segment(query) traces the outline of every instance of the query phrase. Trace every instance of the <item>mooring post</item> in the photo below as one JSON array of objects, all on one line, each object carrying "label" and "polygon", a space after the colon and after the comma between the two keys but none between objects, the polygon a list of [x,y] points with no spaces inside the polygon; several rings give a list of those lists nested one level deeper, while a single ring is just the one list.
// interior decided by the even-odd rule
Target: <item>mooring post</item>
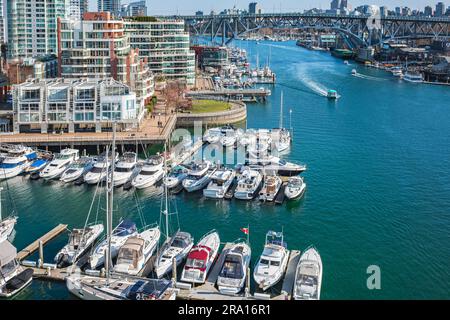
[{"label": "mooring post", "polygon": [[172,280],[174,285],[176,283],[177,275],[177,269],[176,271],[177,266],[176,262],[176,258],[174,257],[172,260]]},{"label": "mooring post", "polygon": [[43,245],[42,241],[40,239],[39,244],[39,256],[38,267],[41,268],[42,268],[44,262]]}]

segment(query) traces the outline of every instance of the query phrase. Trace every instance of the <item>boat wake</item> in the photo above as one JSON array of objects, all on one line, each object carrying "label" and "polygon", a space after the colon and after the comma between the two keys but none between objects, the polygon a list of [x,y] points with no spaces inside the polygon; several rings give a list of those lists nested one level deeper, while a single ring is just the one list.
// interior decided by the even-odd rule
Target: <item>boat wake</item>
[{"label": "boat wake", "polygon": [[352,74],[352,76],[368,80],[379,81],[385,81],[386,79],[370,76],[359,73],[354,73],[356,74]]}]

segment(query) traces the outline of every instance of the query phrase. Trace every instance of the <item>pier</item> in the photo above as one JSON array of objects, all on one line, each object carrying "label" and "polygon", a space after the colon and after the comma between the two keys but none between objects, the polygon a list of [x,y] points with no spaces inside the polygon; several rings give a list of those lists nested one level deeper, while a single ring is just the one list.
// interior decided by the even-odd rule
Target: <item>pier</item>
[{"label": "pier", "polygon": [[193,98],[201,98],[205,99],[212,98],[219,98],[231,100],[257,101],[260,100],[265,101],[267,97],[271,95],[271,90],[264,88],[259,89],[226,89],[218,90],[210,91],[212,90],[194,91],[189,91],[186,95]]}]

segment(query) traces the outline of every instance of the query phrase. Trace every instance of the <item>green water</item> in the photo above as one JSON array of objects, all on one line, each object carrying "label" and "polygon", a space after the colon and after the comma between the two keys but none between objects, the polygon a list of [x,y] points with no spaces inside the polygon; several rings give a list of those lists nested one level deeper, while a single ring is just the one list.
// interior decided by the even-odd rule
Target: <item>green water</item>
[{"label": "green water", "polygon": [[[287,159],[308,164],[308,171],[304,173],[307,189],[303,200],[278,206],[253,202],[205,200],[200,194],[180,194],[177,198],[181,226],[197,239],[212,228],[219,230],[222,241],[231,241],[244,235],[239,228],[249,225],[254,264],[263,247],[265,233],[270,229],[279,230],[283,228],[289,248],[303,250],[312,243],[317,247],[322,257],[324,269],[322,291],[322,299],[413,299],[450,298],[450,231],[450,89],[446,87],[415,85],[399,81],[385,72],[356,65],[347,65],[325,53],[313,52],[297,47],[292,42],[276,43],[236,42],[249,52],[252,61],[265,61],[270,54],[271,68],[276,72],[278,83],[272,90],[272,95],[267,104],[248,104],[248,127],[267,128],[278,126],[280,92],[284,90],[285,124],[289,126],[289,109],[292,109],[292,124],[295,133],[292,147]],[[67,223],[71,227],[78,227],[84,223],[94,189],[86,186],[63,185],[57,182],[30,181],[26,178],[18,177],[8,181],[20,214],[15,244],[20,249],[59,223]],[[19,295],[16,299],[71,299],[63,284],[34,281],[32,285]],[[147,222],[158,221],[160,204],[159,189],[137,192]],[[132,193],[116,190],[116,220],[121,216],[139,219]],[[366,270],[369,265],[378,265],[381,270],[381,290],[369,290],[366,285],[367,275]],[[45,260],[50,262],[58,249],[64,245],[66,238],[62,236],[45,247]],[[320,92],[335,88],[342,97],[335,102],[329,102]],[[352,68],[373,78],[351,77]]]}]

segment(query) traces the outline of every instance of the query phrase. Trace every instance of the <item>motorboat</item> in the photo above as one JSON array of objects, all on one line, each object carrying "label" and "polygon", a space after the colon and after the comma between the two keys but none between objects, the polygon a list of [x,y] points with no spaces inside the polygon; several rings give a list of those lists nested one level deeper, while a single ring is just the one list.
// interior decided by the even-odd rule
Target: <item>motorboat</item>
[{"label": "motorboat", "polygon": [[153,186],[157,182],[162,178],[164,174],[164,170],[163,166],[164,158],[159,155],[155,155],[148,158],[144,163],[140,171],[134,178],[131,185],[138,189],[141,189]]},{"label": "motorboat", "polygon": [[258,139],[256,143],[251,143],[253,144],[248,145],[247,149],[248,157],[256,159],[263,158],[270,156],[271,146],[271,139],[269,144],[269,140],[260,140]]},{"label": "motorboat", "polygon": [[266,175],[264,179],[264,183],[262,188],[260,191],[259,195],[259,199],[262,201],[270,201],[268,202],[274,201],[274,200],[280,189],[282,184],[282,181],[280,177],[276,175]]},{"label": "motorboat", "polygon": [[192,283],[204,283],[209,272],[217,256],[220,245],[220,238],[218,232],[214,230],[212,230],[204,235],[196,245],[189,252],[186,263],[184,266],[181,277],[181,281]]},{"label": "motorboat", "polygon": [[221,128],[211,128],[207,130],[202,139],[210,144],[213,144],[219,142],[222,135],[222,133]]},{"label": "motorboat", "polygon": [[233,295],[238,294],[244,288],[251,257],[251,249],[248,243],[244,241],[236,241],[230,249],[223,249],[227,251],[221,253],[225,255],[224,261],[217,279],[217,287],[222,294]]},{"label": "motorboat", "polygon": [[59,180],[66,183],[75,181],[83,176],[93,168],[94,164],[95,163],[93,158],[92,157],[82,156],[77,160],[72,163],[67,169],[68,170],[64,171]]},{"label": "motorboat", "polygon": [[17,259],[17,249],[7,240],[0,243],[0,297],[9,298],[15,295],[24,288],[31,283],[33,274],[33,270],[30,268],[25,268],[20,265]]},{"label": "motorboat", "polygon": [[183,166],[179,165],[175,166],[167,176],[163,178],[163,183],[168,187],[166,188],[172,189],[180,185],[182,182],[188,175],[189,170]]},{"label": "motorboat", "polygon": [[212,165],[210,161],[202,161],[204,162],[197,163],[193,162],[189,167],[189,171],[188,175],[182,182],[184,189],[189,192],[192,192],[200,190],[207,186],[211,180],[211,176],[213,172]]},{"label": "motorboat", "polygon": [[45,167],[49,164],[50,160],[38,158],[32,162],[31,163],[25,170],[24,168],[24,172],[28,174],[31,174],[42,171]]},{"label": "motorboat", "polygon": [[143,270],[150,258],[156,250],[161,234],[158,226],[155,227],[147,228],[142,232],[135,236],[129,237],[119,251],[116,264],[113,271],[134,276],[138,275],[141,270]]},{"label": "motorboat", "polygon": [[264,170],[268,172],[274,172],[281,176],[289,177],[298,175],[306,170],[306,165],[300,164],[295,164],[279,158],[275,156],[269,156],[269,157],[254,159],[250,158],[245,161],[244,165],[256,170]]},{"label": "motorboat", "polygon": [[40,177],[46,180],[54,179],[60,177],[67,168],[75,161],[79,159],[79,150],[67,148],[62,150],[59,154],[55,155],[54,159],[45,167],[45,169],[40,172]]},{"label": "motorboat", "polygon": [[190,233],[186,232],[178,231],[171,237],[167,239],[161,248],[156,259],[155,264],[155,271],[158,278],[160,278],[172,270],[173,262],[175,258],[177,267],[184,260],[193,246],[194,240]]},{"label": "motorboat", "polygon": [[79,229],[74,229],[70,232],[69,236],[69,240],[67,244],[56,254],[54,260],[58,267],[62,267],[71,265],[77,262],[92,246],[97,240],[100,236],[104,230],[103,224],[95,224]]},{"label": "motorboat", "polygon": [[262,253],[254,269],[253,277],[257,285],[264,291],[277,284],[282,279],[287,267],[289,256],[286,243],[284,241],[283,233],[279,232],[269,231],[266,235],[265,245]]},{"label": "motorboat", "polygon": [[[137,235],[137,231],[135,223],[129,220],[122,220],[116,227],[113,231],[110,242],[111,242],[111,250],[110,254],[112,259],[116,258],[118,254],[119,250],[124,244],[128,238],[132,237]],[[108,242],[106,238],[104,241],[97,245],[89,259],[90,268],[94,270],[104,264],[105,260],[105,251],[108,246]]]},{"label": "motorboat", "polygon": [[392,67],[390,71],[392,72],[393,76],[397,77],[402,78],[403,76],[402,68],[400,67]]},{"label": "motorboat", "polygon": [[11,215],[5,218],[3,218],[2,213],[2,199],[1,194],[4,188],[0,186],[0,243],[7,240],[11,242],[14,235],[14,228],[18,218],[15,216]]},{"label": "motorboat", "polygon": [[[87,172],[84,177],[84,181],[88,184],[96,184],[102,181],[104,181],[109,171],[112,164],[112,160],[110,156],[106,157],[106,153],[102,153],[96,160],[96,162],[90,171]],[[117,160],[117,157],[115,157],[114,162],[118,161]]]},{"label": "motorboat", "polygon": [[294,176],[289,178],[288,182],[284,191],[285,195],[287,199],[292,200],[301,198],[304,194],[306,189],[306,184],[301,176]]},{"label": "motorboat", "polygon": [[237,139],[236,134],[234,129],[230,128],[228,129],[222,130],[222,135],[220,139],[220,143],[225,147],[235,146],[233,145],[235,144]]},{"label": "motorboat", "polygon": [[133,152],[125,152],[119,159],[115,166],[114,170],[114,186],[118,187],[123,185],[128,181],[132,179],[133,175],[137,172],[137,154]]},{"label": "motorboat", "polygon": [[37,153],[32,149],[28,147],[21,145],[1,145],[0,148],[1,151],[6,151],[4,154],[3,159],[0,163],[0,180],[11,178],[16,176],[22,173],[25,169],[29,167],[33,161],[37,159]]},{"label": "motorboat", "polygon": [[247,168],[242,171],[242,173],[238,179],[237,186],[234,192],[234,197],[238,199],[245,200],[250,200],[254,198],[258,193],[262,184],[263,178],[262,174],[259,171],[250,169],[251,168]]},{"label": "motorboat", "polygon": [[322,275],[323,271],[321,258],[315,247],[309,247],[301,256],[297,266],[294,284],[293,297],[296,300],[320,300],[321,287],[322,281]]},{"label": "motorboat", "polygon": [[414,72],[408,71],[404,74],[403,79],[403,80],[412,83],[423,83],[424,79],[423,78],[423,74]]},{"label": "motorboat", "polygon": [[206,189],[203,189],[203,193],[205,197],[210,198],[214,198],[218,199],[223,198],[225,194],[228,190],[233,182],[235,178],[236,174],[234,170],[225,168],[220,168],[215,171],[211,177],[211,180],[208,185]]},{"label": "motorboat", "polygon": [[245,147],[247,146],[256,144],[257,137],[256,135],[256,131],[252,129],[248,129],[242,136],[241,135],[238,141],[241,146]]},{"label": "motorboat", "polygon": [[356,69],[352,69],[351,73],[353,74],[351,75],[355,75],[354,76],[358,74]]},{"label": "motorboat", "polygon": [[283,152],[289,149],[291,142],[291,138],[290,131],[284,128],[274,128],[276,129],[272,129],[272,140],[276,150],[279,152]]},{"label": "motorboat", "polygon": [[336,100],[338,97],[337,91],[335,90],[334,90],[331,89],[327,91],[327,98],[331,100]]}]

